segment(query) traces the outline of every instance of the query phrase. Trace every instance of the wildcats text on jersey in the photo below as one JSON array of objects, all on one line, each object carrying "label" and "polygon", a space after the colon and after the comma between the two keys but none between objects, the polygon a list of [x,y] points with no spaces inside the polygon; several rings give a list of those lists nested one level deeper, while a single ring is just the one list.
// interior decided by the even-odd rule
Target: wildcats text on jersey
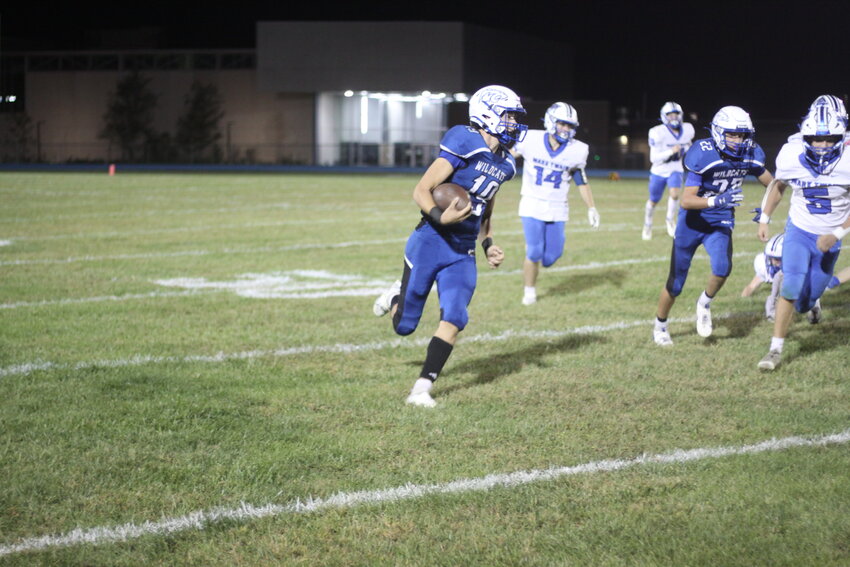
[{"label": "wildcats text on jersey", "polygon": [[716,179],[725,178],[746,177],[750,171],[747,169],[731,169],[723,171],[713,171],[712,178]]},{"label": "wildcats text on jersey", "polygon": [[475,170],[495,178],[500,182],[504,182],[506,177],[506,173],[500,168],[482,161],[478,161],[480,162],[475,163],[474,168]]}]

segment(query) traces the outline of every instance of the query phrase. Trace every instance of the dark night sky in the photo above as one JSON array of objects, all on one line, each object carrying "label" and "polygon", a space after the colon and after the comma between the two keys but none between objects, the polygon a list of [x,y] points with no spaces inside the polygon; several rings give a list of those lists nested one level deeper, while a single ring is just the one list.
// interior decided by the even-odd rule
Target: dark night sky
[{"label": "dark night sky", "polygon": [[[706,117],[725,104],[736,104],[748,110],[756,121],[761,118],[797,120],[814,97],[825,92],[846,96],[850,91],[850,3],[846,0],[791,1],[721,0],[700,3],[587,0],[582,2],[526,0],[511,7],[461,0],[446,4],[381,0],[335,5],[311,2],[267,2],[251,0],[229,3],[223,8],[188,6],[178,3],[126,3],[117,8],[80,0],[45,9],[34,3],[18,2],[0,9],[0,33],[3,50],[92,48],[96,30],[161,29],[159,48],[206,48],[253,47],[256,20],[396,20],[463,21],[502,30],[494,41],[494,51],[509,49],[516,31],[569,43],[575,51],[575,95],[577,99],[603,99],[654,115],[665,100],[675,100]],[[558,69],[541,69],[541,73],[558,73]]]}]

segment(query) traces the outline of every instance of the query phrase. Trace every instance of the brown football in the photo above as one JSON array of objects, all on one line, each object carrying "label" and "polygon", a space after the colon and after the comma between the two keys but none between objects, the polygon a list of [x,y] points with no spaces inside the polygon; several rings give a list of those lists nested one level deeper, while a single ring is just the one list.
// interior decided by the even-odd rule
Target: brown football
[{"label": "brown football", "polygon": [[469,196],[465,189],[459,185],[454,183],[443,183],[433,189],[432,194],[434,200],[436,204],[441,210],[445,210],[450,205],[452,200],[456,197],[460,197],[456,207],[459,210],[467,206],[469,202]]}]

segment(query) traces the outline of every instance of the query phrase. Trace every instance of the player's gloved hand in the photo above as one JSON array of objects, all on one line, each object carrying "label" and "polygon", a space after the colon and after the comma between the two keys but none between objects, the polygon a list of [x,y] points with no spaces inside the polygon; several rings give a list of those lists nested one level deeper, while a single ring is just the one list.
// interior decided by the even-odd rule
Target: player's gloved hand
[{"label": "player's gloved hand", "polygon": [[600,222],[600,215],[595,207],[588,208],[588,221],[591,227],[595,229],[599,228]]},{"label": "player's gloved hand", "polygon": [[742,189],[738,188],[727,191],[708,199],[708,203],[709,207],[720,208],[730,208],[740,206],[743,199]]},{"label": "player's gloved hand", "polygon": [[761,217],[762,211],[761,207],[757,207],[749,211],[752,213],[754,213],[753,222],[758,223],[760,223],[760,219]]}]

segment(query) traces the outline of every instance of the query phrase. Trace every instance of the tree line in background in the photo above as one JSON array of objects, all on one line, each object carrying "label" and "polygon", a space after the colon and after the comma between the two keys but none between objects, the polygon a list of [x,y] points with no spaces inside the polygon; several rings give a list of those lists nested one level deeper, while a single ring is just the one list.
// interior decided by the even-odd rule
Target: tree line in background
[{"label": "tree line in background", "polygon": [[[216,163],[222,161],[223,151],[218,143],[221,139],[220,122],[224,115],[221,96],[216,85],[195,80],[185,96],[182,112],[177,121],[174,133],[156,131],[153,126],[159,97],[150,88],[151,79],[135,71],[119,80],[109,97],[99,137],[107,141],[120,155],[113,158],[124,162],[173,163]],[[37,147],[37,127],[26,112],[7,115],[3,145],[6,149],[3,161],[29,162],[42,160]]]}]

